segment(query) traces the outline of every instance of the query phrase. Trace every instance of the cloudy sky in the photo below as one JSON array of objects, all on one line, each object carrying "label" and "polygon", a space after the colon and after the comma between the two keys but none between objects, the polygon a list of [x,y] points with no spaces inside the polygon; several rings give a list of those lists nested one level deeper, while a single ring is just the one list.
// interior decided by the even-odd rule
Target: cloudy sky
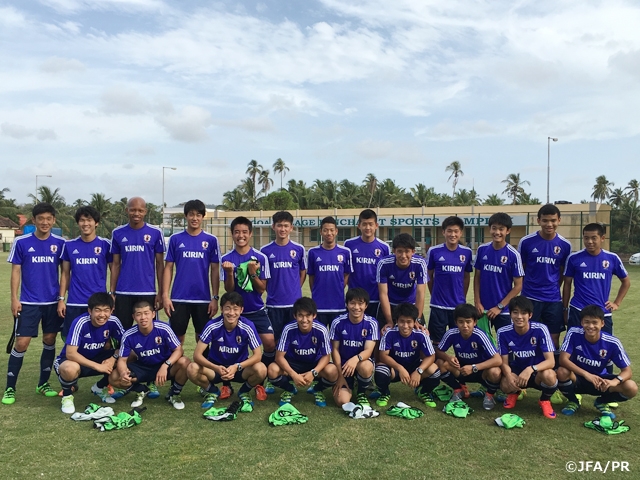
[{"label": "cloudy sky", "polygon": [[24,202],[35,189],[35,175],[53,175],[39,181],[58,188],[69,202],[100,191],[113,199],[140,194],[156,204],[161,202],[162,166],[179,167],[166,173],[166,202],[171,205],[197,196],[207,203],[221,203],[222,193],[238,184],[251,158],[269,168],[279,156],[291,168],[287,176],[311,183],[317,178],[362,180],[369,171],[379,178],[392,178],[406,189],[420,182],[448,193],[446,166],[457,159],[465,173],[458,186],[470,189],[473,183],[482,196],[503,191],[502,179],[515,172],[532,183],[527,189],[544,201],[546,194],[547,136],[560,138],[551,145],[551,199],[577,202],[589,196],[596,176],[604,174],[622,188],[632,178],[639,178],[640,44],[640,6],[633,0],[477,0],[272,0],[235,2],[139,0],[0,0],[0,156],[2,163],[1,187],[11,188],[10,196]]}]

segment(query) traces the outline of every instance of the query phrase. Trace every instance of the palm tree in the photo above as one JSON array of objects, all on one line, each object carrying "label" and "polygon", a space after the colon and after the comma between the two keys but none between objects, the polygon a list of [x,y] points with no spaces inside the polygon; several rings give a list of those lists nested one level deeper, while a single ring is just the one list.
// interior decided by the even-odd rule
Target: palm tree
[{"label": "palm tree", "polygon": [[306,183],[301,180],[297,181],[292,179],[287,182],[287,191],[291,194],[294,199],[294,201],[298,204],[300,209],[310,209],[312,204],[312,193],[310,188],[306,186]]},{"label": "palm tree", "polygon": [[224,192],[223,197],[223,208],[233,211],[239,211],[244,209],[244,205],[245,197],[243,193],[238,187],[230,191]]},{"label": "palm tree", "polygon": [[633,220],[634,215],[637,216],[638,210],[638,200],[640,193],[640,183],[635,179],[631,179],[625,189],[629,191],[629,205],[633,199],[633,203],[629,209],[629,224],[628,229],[627,242],[630,243],[631,235]]},{"label": "palm tree", "polygon": [[369,197],[368,207],[371,207],[371,203],[375,192],[377,188],[378,181],[376,177],[373,173],[368,173],[364,179],[363,184],[365,185],[366,191]]},{"label": "palm tree", "polygon": [[518,197],[517,204],[522,205],[537,205],[541,204],[541,200],[536,197],[532,197],[530,193],[522,192]]},{"label": "palm tree", "polygon": [[379,185],[373,198],[373,205],[376,207],[383,208],[398,207],[403,206],[403,200],[405,197],[405,190],[397,185],[393,179],[384,179]]},{"label": "palm tree", "polygon": [[339,190],[338,194],[339,202],[342,208],[359,208],[362,204],[364,187],[358,185],[350,180],[344,179],[339,184]]},{"label": "palm tree", "polygon": [[274,182],[272,178],[270,178],[270,171],[267,169],[262,169],[259,174],[258,183],[261,187],[261,193],[266,194],[273,185]]},{"label": "palm tree", "polygon": [[412,200],[413,206],[437,206],[439,199],[439,197],[434,188],[432,187],[427,188],[425,184],[419,183],[414,187],[410,187],[410,193]]},{"label": "palm tree", "polygon": [[525,193],[524,190],[523,185],[530,185],[530,182],[526,180],[522,180],[519,173],[515,174],[513,173],[508,175],[506,179],[501,182],[508,184],[503,192],[512,198],[512,204],[515,205],[519,196]]},{"label": "palm tree", "polygon": [[280,186],[281,191],[283,188],[283,178],[289,170],[284,161],[280,158],[279,157],[273,165],[273,170],[274,174],[279,174],[281,179]]},{"label": "palm tree", "polygon": [[453,177],[453,191],[452,198],[455,198],[455,192],[459,177],[464,175],[464,173],[461,169],[461,165],[459,161],[454,161],[445,168],[445,172],[452,172],[448,179],[449,182]]},{"label": "palm tree", "polygon": [[257,178],[260,174],[263,168],[257,161],[252,159],[248,164],[248,167],[245,173],[249,175],[253,182],[253,185],[257,185]]},{"label": "palm tree", "polygon": [[244,195],[245,201],[245,207],[251,210],[258,210],[258,194],[256,185],[251,177],[247,177],[242,181],[240,186],[238,187]]},{"label": "palm tree", "polygon": [[591,196],[594,200],[594,201],[602,203],[610,196],[614,183],[607,180],[605,175],[601,175],[596,178],[596,183],[593,188],[593,191]]},{"label": "palm tree", "polygon": [[616,208],[620,208],[623,203],[627,200],[627,195],[622,188],[616,188],[611,191],[608,201],[610,205]]},{"label": "palm tree", "polygon": [[341,208],[338,196],[339,186],[337,181],[315,179],[312,189],[314,200],[319,208],[323,209],[334,208]]},{"label": "palm tree", "polygon": [[497,206],[504,205],[505,201],[501,198],[500,198],[498,194],[491,194],[484,200],[483,205],[493,206]]},{"label": "palm tree", "polygon": [[33,194],[29,194],[29,197],[34,200],[34,203],[38,203],[43,202],[51,204],[56,210],[60,210],[66,206],[64,197],[60,196],[60,188],[56,188],[55,190],[51,190],[50,188],[45,185],[38,187],[38,199]]},{"label": "palm tree", "polygon": [[474,190],[468,191],[464,189],[459,190],[454,199],[453,204],[456,206],[470,206],[472,205],[476,206],[481,205],[476,191]]},{"label": "palm tree", "polygon": [[112,206],[110,198],[105,198],[105,195],[101,193],[91,193],[91,199],[89,205],[93,206],[99,212],[102,219],[105,220],[110,216]]}]

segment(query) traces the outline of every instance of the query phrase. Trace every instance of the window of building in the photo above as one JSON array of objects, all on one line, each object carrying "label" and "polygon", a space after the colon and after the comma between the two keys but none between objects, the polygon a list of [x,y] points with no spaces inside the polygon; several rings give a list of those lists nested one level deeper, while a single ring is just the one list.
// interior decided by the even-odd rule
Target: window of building
[{"label": "window of building", "polygon": [[342,228],[338,228],[337,241],[339,242],[343,242],[348,239],[352,237],[353,237],[352,230],[352,228],[348,227],[340,227]]},{"label": "window of building", "polygon": [[317,228],[312,228],[310,229],[309,230],[309,239],[310,243],[318,244],[321,243],[320,234],[320,230]]}]

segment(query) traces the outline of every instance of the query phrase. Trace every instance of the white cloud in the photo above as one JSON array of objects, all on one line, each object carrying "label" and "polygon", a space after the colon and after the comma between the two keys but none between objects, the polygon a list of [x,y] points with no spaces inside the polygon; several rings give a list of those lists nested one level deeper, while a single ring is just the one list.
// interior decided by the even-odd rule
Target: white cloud
[{"label": "white cloud", "polygon": [[167,6],[162,1],[156,0],[38,0],[44,5],[63,13],[74,13],[86,10],[113,10],[136,11],[157,11],[166,10]]},{"label": "white cloud", "polygon": [[0,132],[5,136],[20,140],[34,137],[39,140],[57,140],[57,135],[52,129],[36,129],[28,128],[22,125],[14,124],[5,122],[0,125]]},{"label": "white cloud", "polygon": [[63,58],[55,56],[49,58],[42,63],[40,67],[40,70],[47,73],[58,73],[70,71],[75,71],[80,72],[85,70],[85,65],[77,59]]},{"label": "white cloud", "polygon": [[155,120],[168,132],[173,139],[180,141],[192,143],[193,142],[199,142],[207,139],[208,135],[206,130],[212,123],[211,116],[209,112],[199,107],[193,106],[186,106],[179,112],[162,113],[155,116]]}]

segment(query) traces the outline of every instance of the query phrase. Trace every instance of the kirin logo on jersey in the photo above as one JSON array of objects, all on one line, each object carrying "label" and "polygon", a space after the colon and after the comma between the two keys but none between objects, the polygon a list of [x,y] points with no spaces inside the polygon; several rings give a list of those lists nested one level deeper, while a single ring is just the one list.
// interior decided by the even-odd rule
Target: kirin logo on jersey
[{"label": "kirin logo on jersey", "polygon": [[466,256],[464,255],[460,255],[459,258],[462,263],[464,263],[466,260]]},{"label": "kirin logo on jersey", "polygon": [[508,257],[506,256],[501,256],[501,259],[500,260],[502,264],[506,264],[508,259]]},{"label": "kirin logo on jersey", "polygon": [[295,259],[297,255],[297,253],[294,249],[290,250],[290,257],[293,259]]},{"label": "kirin logo on jersey", "polygon": [[344,258],[345,257],[341,254],[337,255],[337,258],[338,262],[343,262]]},{"label": "kirin logo on jersey", "polygon": [[602,265],[604,269],[608,269],[610,264],[611,263],[607,260],[603,260],[602,263]]},{"label": "kirin logo on jersey", "polygon": [[478,348],[477,342],[471,342],[471,345],[472,349],[477,350]]},{"label": "kirin logo on jersey", "polygon": [[146,243],[150,242],[151,238],[152,237],[148,234],[145,234],[143,238]]},{"label": "kirin logo on jersey", "polygon": [[105,339],[109,337],[109,332],[110,334],[109,330],[105,330],[103,333],[103,335]]},{"label": "kirin logo on jersey", "polygon": [[374,252],[375,256],[378,257],[381,255],[381,249],[375,249]]},{"label": "kirin logo on jersey", "polygon": [[240,335],[237,335],[236,338],[236,343],[239,344],[241,343],[242,339]]},{"label": "kirin logo on jersey", "polygon": [[600,351],[599,349],[599,354],[601,358],[605,358],[606,357],[608,352],[606,351],[608,350],[602,349]]},{"label": "kirin logo on jersey", "polygon": [[559,255],[561,252],[561,247],[559,246],[555,246],[553,250],[553,251],[555,255]]},{"label": "kirin logo on jersey", "polygon": [[361,335],[363,336],[361,337],[366,337],[368,333],[368,330],[366,329],[362,329]]},{"label": "kirin logo on jersey", "polygon": [[101,254],[102,250],[102,248],[98,246],[96,247],[94,247],[94,253],[97,255]]},{"label": "kirin logo on jersey", "polygon": [[162,344],[162,337],[158,336],[156,337],[155,338],[155,343],[158,345]]},{"label": "kirin logo on jersey", "polygon": [[536,337],[531,337],[530,341],[531,345],[535,346],[536,344],[537,346],[537,341]]},{"label": "kirin logo on jersey", "polygon": [[58,249],[57,245],[52,245],[51,244],[50,249],[52,253],[56,253]]},{"label": "kirin logo on jersey", "polygon": [[418,343],[416,340],[412,340],[411,342],[411,346],[413,349],[417,349]]},{"label": "kirin logo on jersey", "polygon": [[210,244],[206,241],[203,241],[202,243],[202,247],[203,249],[207,249],[209,245]]},{"label": "kirin logo on jersey", "polygon": [[317,343],[317,337],[313,336],[312,337],[311,339],[313,344],[316,345]]},{"label": "kirin logo on jersey", "polygon": [[409,276],[411,280],[414,280],[415,278],[415,271],[414,273],[413,271],[409,273]]}]

